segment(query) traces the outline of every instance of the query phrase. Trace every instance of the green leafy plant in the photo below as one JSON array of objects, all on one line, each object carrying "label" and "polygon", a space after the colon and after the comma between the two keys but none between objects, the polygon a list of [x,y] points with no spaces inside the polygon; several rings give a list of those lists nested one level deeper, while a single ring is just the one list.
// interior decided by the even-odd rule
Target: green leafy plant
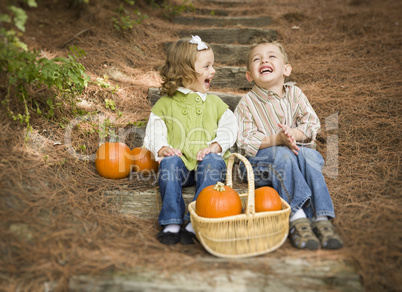
[{"label": "green leafy plant", "polygon": [[115,142],[116,138],[116,132],[115,127],[108,118],[103,121],[104,122],[99,124],[99,136],[101,140],[103,140],[107,137],[109,137],[109,141],[114,142]]},{"label": "green leafy plant", "polygon": [[132,6],[136,3],[135,2],[134,0],[125,0],[125,4],[126,3]]},{"label": "green leafy plant", "polygon": [[116,93],[119,88],[118,84],[113,86],[108,83],[108,76],[106,75],[104,75],[103,78],[99,77],[94,81],[90,81],[93,83],[97,85],[103,89],[110,89],[111,93]]},{"label": "green leafy plant", "polygon": [[110,99],[105,99],[105,104],[107,109],[109,109],[116,110],[116,106],[114,101]]},{"label": "green leafy plant", "polygon": [[172,5],[165,1],[162,3],[162,7],[164,11],[163,16],[169,19],[171,19],[177,16],[178,16],[184,12],[194,12],[195,8],[192,3],[187,0],[185,0],[179,5],[172,4],[174,5]]},{"label": "green leafy plant", "polygon": [[[0,46],[0,59],[2,71],[6,72],[8,76],[8,86],[6,95],[3,104],[7,106],[8,114],[15,120],[19,120],[27,125],[28,129],[30,129],[29,123],[30,115],[29,109],[36,107],[35,111],[39,114],[43,114],[48,118],[53,118],[55,109],[62,109],[65,102],[69,103],[72,107],[74,113],[81,113],[77,106],[78,96],[83,93],[90,78],[86,75],[85,68],[78,62],[77,53],[77,48],[70,48],[74,54],[67,57],[58,57],[53,59],[39,58],[39,54],[34,51],[22,51],[4,46]],[[52,92],[46,100],[46,103],[41,102],[28,94],[28,86],[33,85],[38,87],[45,86]],[[18,96],[19,101],[24,105],[24,113],[14,113],[9,106],[11,92]],[[84,54],[81,50],[78,54]]]},{"label": "green leafy plant", "polygon": [[110,99],[105,99],[105,105],[107,109],[110,109],[117,112],[118,116],[119,119],[122,115],[122,112],[116,109],[116,105],[114,101]]},{"label": "green leafy plant", "polygon": [[133,122],[129,122],[128,124],[136,127],[145,127],[147,125],[148,119],[146,119],[142,120]]},{"label": "green leafy plant", "polygon": [[[49,119],[53,119],[55,114],[56,109],[63,110],[66,103],[72,106],[73,113],[82,114],[82,111],[76,106],[79,99],[79,95],[83,93],[90,79],[87,75],[85,68],[78,60],[80,57],[85,56],[85,52],[79,48],[74,46],[70,48],[71,53],[66,57],[59,57],[52,59],[46,57],[41,57],[40,52],[28,50],[26,45],[20,41],[19,37],[25,30],[25,24],[27,17],[24,10],[15,6],[9,6],[9,14],[0,14],[0,19],[9,24],[9,28],[1,27],[0,32],[0,72],[4,73],[7,79],[6,92],[2,97],[2,103],[5,107],[9,116],[14,120],[17,120],[26,125],[28,130],[31,130],[30,121],[30,115],[31,111],[44,116]],[[47,88],[50,92],[45,101],[37,96],[29,95],[29,89],[34,87],[43,88]],[[36,2],[32,0],[27,0],[28,5],[35,7]]]},{"label": "green leafy plant", "polygon": [[86,151],[86,145],[84,144],[82,144],[77,147],[80,151],[81,150],[82,153],[85,153]]},{"label": "green leafy plant", "polygon": [[73,5],[76,6],[88,5],[89,4],[89,0],[74,0]]},{"label": "green leafy plant", "polygon": [[[117,10],[116,13],[117,11],[118,16],[114,17],[112,17],[114,27],[117,31],[128,30],[133,28],[133,26],[137,24],[140,24],[149,17],[146,15],[142,15],[139,9],[135,10],[131,13],[125,8],[123,4],[121,4]],[[135,1],[125,0],[126,3],[132,6],[135,4]],[[135,17],[133,17],[133,14],[134,14]]]}]

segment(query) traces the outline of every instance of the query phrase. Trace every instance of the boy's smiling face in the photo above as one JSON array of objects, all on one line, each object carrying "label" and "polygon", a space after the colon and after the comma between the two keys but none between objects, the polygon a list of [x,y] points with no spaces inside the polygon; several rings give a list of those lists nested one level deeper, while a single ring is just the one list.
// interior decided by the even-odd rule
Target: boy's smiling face
[{"label": "boy's smiling face", "polygon": [[279,90],[281,91],[284,83],[285,77],[290,75],[292,69],[290,64],[285,64],[283,56],[279,48],[273,44],[260,44],[253,49],[250,55],[250,67],[246,73],[246,77],[249,82],[254,81],[259,87],[277,92]]},{"label": "boy's smiling face", "polygon": [[196,60],[194,66],[195,71],[197,72],[198,76],[196,81],[191,83],[183,82],[184,87],[192,90],[195,92],[199,92],[204,93],[208,92],[213,78],[215,74],[215,69],[213,68],[214,60],[214,52],[210,49],[208,50],[203,50],[198,52]]}]

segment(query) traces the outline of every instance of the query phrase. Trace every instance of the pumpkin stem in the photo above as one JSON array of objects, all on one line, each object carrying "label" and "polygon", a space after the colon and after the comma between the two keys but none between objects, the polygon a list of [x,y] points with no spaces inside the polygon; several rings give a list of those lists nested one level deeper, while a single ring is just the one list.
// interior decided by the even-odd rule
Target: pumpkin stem
[{"label": "pumpkin stem", "polygon": [[225,185],[221,182],[217,182],[215,186],[214,185],[213,189],[219,192],[224,192],[225,190]]}]

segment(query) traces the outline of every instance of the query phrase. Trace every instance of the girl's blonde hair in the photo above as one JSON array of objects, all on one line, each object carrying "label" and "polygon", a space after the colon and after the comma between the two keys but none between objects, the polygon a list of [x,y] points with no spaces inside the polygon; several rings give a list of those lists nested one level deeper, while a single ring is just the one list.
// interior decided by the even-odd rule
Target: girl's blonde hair
[{"label": "girl's blonde hair", "polygon": [[[197,73],[195,70],[195,62],[198,54],[197,45],[190,43],[191,38],[182,38],[172,43],[169,47],[166,54],[166,60],[164,66],[160,69],[160,74],[162,78],[161,94],[164,95],[172,96],[178,88],[178,87],[183,86],[183,82],[190,83],[195,82],[198,77]],[[207,50],[211,49],[209,45],[204,42],[208,47]]]},{"label": "girl's blonde hair", "polygon": [[256,40],[256,42],[252,45],[250,49],[247,57],[247,61],[246,66],[247,64],[247,70],[250,70],[252,53],[257,46],[263,44],[267,44],[267,45],[271,44],[279,48],[280,51],[284,60],[285,64],[288,64],[289,62],[287,53],[283,45],[280,43],[276,41],[268,39],[263,38],[259,38],[261,39]]}]

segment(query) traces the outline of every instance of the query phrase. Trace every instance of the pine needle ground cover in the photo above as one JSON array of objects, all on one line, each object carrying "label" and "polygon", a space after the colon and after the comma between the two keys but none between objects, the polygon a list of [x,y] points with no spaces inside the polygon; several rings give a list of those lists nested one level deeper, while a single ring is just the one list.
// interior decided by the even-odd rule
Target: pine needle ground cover
[{"label": "pine needle ground cover", "polygon": [[[60,290],[66,289],[69,277],[82,274],[93,275],[110,271],[130,272],[138,267],[151,268],[163,273],[191,269],[208,270],[208,264],[193,266],[194,258],[207,253],[199,246],[187,248],[163,246],[154,238],[159,229],[157,221],[121,215],[118,202],[102,194],[107,190],[121,190],[140,191],[157,188],[153,179],[133,179],[109,180],[98,176],[92,158],[99,145],[100,135],[113,129],[128,133],[133,123],[142,123],[149,115],[151,106],[147,100],[147,89],[159,85],[158,71],[164,60],[163,43],[176,39],[175,32],[184,27],[172,24],[159,10],[145,1],[138,1],[136,9],[148,17],[130,29],[115,29],[118,6],[108,1],[91,1],[85,6],[68,5],[62,1],[40,1],[37,8],[27,9],[28,21],[21,40],[47,58],[67,57],[71,45],[77,46],[87,53],[80,60],[92,80],[99,80],[89,84],[77,105],[91,115],[87,120],[78,118],[76,113],[68,106],[56,109],[50,117],[42,117],[32,105],[30,125],[32,129],[26,142],[26,126],[10,119],[4,106],[0,110],[0,204],[0,286],[7,291],[37,291],[43,289],[45,282],[57,281]],[[271,27],[278,31],[278,39],[287,49],[293,69],[292,77],[307,96],[321,119],[322,129],[318,137],[318,149],[326,160],[326,178],[336,211],[335,223],[346,245],[341,251],[301,252],[292,248],[289,243],[265,257],[318,259],[347,258],[353,261],[367,291],[397,291],[401,286],[402,231],[401,162],[401,48],[401,1],[385,1],[380,4],[373,0],[304,1],[270,1],[262,7],[255,5],[242,10],[230,9],[231,15],[253,16],[270,15],[273,19]],[[40,104],[45,103],[49,89],[31,86],[27,92]],[[7,96],[7,79],[3,72],[0,76],[0,97]],[[11,93],[9,106],[16,111],[22,106]],[[140,145],[127,134],[126,142],[131,149]],[[214,265],[235,266],[240,264],[228,262]]]}]

